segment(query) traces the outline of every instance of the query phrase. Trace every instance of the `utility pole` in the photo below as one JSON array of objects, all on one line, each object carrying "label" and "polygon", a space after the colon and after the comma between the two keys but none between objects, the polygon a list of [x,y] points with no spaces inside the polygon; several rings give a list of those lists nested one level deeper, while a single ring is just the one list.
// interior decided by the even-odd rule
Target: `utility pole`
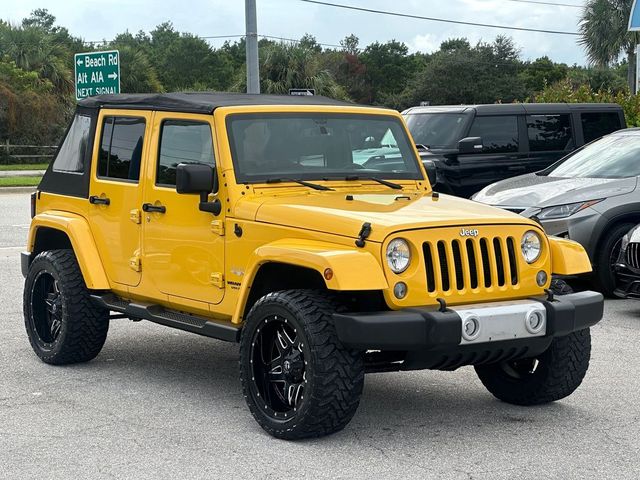
[{"label": "utility pole", "polygon": [[247,81],[247,93],[260,94],[258,48],[257,19],[256,10],[256,0],[245,0],[246,38],[246,59]]}]

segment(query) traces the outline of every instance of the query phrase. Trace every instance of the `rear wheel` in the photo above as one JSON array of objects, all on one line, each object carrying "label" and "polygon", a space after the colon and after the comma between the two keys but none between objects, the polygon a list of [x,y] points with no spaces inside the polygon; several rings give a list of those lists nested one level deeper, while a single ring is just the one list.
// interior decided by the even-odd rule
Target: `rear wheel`
[{"label": "rear wheel", "polygon": [[84,362],[93,359],[101,350],[106,339],[109,325],[109,312],[94,305],[91,300],[75,256],[71,250],[54,250],[40,253],[31,263],[25,283],[23,305],[25,325],[30,343],[34,351],[43,362],[51,364],[64,364]]},{"label": "rear wheel", "polygon": [[330,316],[341,307],[323,292],[296,290],[269,293],[260,299],[251,309],[242,333],[240,349],[240,367],[243,392],[251,413],[264,430],[276,437],[286,439],[298,439],[331,434],[344,428],[355,414],[364,385],[364,368],[362,352],[346,349],[338,339]]}]

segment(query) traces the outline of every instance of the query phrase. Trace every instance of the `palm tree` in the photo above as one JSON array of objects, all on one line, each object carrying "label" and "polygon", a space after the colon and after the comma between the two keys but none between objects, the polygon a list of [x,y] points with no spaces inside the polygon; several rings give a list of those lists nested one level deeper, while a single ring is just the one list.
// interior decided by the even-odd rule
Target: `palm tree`
[{"label": "palm tree", "polygon": [[618,60],[621,54],[625,54],[628,61],[628,73],[627,77],[630,90],[634,92],[635,66],[636,57],[635,48],[640,39],[638,32],[628,32],[628,22],[630,17],[633,0],[587,0],[581,18],[579,29],[580,33],[579,43],[585,47],[589,61],[598,66],[605,67]]}]

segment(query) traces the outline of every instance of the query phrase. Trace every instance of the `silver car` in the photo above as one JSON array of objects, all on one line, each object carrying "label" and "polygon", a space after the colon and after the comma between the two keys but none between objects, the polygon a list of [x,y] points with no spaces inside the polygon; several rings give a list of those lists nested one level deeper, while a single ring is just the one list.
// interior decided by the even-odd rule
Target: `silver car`
[{"label": "silver car", "polygon": [[640,174],[640,129],[627,129],[610,134],[579,149],[542,171],[512,178],[495,183],[483,189],[471,198],[477,201],[504,208],[539,221],[548,234],[569,238],[582,244],[590,256],[594,270],[592,277],[595,287],[611,297],[616,287],[615,266],[623,236],[635,225],[640,222],[640,191],[637,187]]}]

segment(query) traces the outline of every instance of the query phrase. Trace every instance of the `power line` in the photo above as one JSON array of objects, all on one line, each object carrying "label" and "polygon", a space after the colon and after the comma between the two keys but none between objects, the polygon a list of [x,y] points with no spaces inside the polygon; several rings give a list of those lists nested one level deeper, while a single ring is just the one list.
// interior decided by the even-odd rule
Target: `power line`
[{"label": "power line", "polygon": [[507,26],[461,21],[446,19],[393,12],[341,4],[332,3],[315,0],[299,0],[303,2],[339,8],[358,11],[408,18],[431,21],[481,27],[521,31],[562,35],[577,36],[580,34],[576,32],[561,31],[519,27]]},{"label": "power line", "polygon": [[504,0],[519,3],[525,3],[543,5],[555,6],[564,7],[578,8],[581,9],[585,7],[582,5],[571,4],[561,3],[555,3],[543,1],[533,0]]}]

